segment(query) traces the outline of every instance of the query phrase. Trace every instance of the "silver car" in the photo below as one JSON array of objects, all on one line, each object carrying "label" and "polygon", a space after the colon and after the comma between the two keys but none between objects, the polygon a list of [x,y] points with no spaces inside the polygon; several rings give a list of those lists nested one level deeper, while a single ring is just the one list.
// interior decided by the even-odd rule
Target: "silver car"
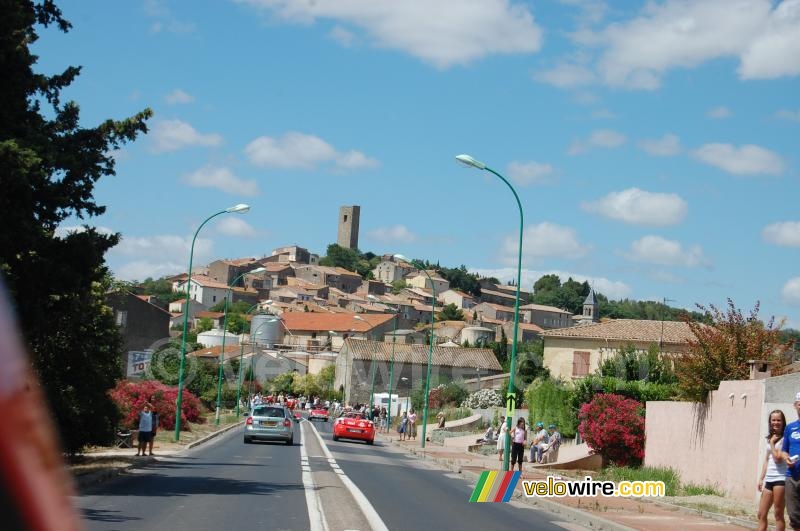
[{"label": "silver car", "polygon": [[249,444],[256,440],[271,440],[283,441],[288,445],[294,445],[293,429],[294,421],[289,410],[280,405],[258,405],[252,409],[246,420],[244,435],[244,443]]}]

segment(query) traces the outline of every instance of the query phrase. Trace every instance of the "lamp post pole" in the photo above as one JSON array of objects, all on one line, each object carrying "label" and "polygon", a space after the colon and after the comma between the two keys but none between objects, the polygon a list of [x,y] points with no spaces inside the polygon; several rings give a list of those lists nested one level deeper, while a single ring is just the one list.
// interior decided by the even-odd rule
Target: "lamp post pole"
[{"label": "lamp post pole", "polygon": [[219,360],[218,383],[216,407],[215,418],[215,424],[219,425],[220,421],[221,399],[221,393],[223,377],[223,370],[225,347],[226,339],[228,308],[228,302],[233,288],[238,281],[247,274],[252,273],[258,273],[263,271],[266,269],[262,267],[243,273],[234,279],[229,285],[227,289],[224,304],[224,313],[223,332],[222,345]]},{"label": "lamp post pole", "polygon": [[180,438],[181,417],[182,409],[183,375],[185,363],[186,347],[186,338],[188,326],[188,318],[190,298],[190,290],[192,278],[193,249],[198,235],[203,226],[215,217],[227,213],[245,213],[251,208],[245,204],[238,204],[216,213],[210,216],[203,221],[195,232],[191,243],[187,282],[186,287],[186,299],[184,311],[184,317],[179,370],[179,375],[176,406],[176,411],[175,430],[174,434],[176,443]]},{"label": "lamp post pole", "polygon": [[426,432],[429,408],[429,398],[432,358],[433,349],[435,338],[435,317],[436,289],[434,281],[428,273],[426,269],[420,267],[414,262],[401,255],[394,255],[395,258],[406,261],[428,277],[431,283],[432,292],[431,329],[428,354],[425,388],[423,411],[423,420],[422,429],[421,448],[426,448]]},{"label": "lamp post pole", "polygon": [[[238,418],[240,414],[240,406],[241,392],[243,369],[242,363],[243,361],[243,357],[244,343],[241,340],[240,342],[239,373],[237,389],[236,414],[237,418]],[[254,309],[260,305],[257,303],[249,308],[245,314],[246,315],[250,313]],[[271,301],[267,301],[268,304]]]},{"label": "lamp post pole", "polygon": [[[477,169],[488,171],[498,177],[508,186],[515,198],[519,211],[519,233],[515,306],[514,313],[514,323],[511,358],[510,360],[508,393],[506,398],[507,408],[506,419],[507,427],[510,433],[511,428],[515,393],[514,379],[516,368],[517,336],[518,332],[521,274],[521,267],[523,244],[524,217],[523,210],[518,194],[508,180],[496,171],[470,156],[461,154],[455,157],[459,162]],[[509,471],[510,439],[506,437],[503,465],[503,471]]]}]

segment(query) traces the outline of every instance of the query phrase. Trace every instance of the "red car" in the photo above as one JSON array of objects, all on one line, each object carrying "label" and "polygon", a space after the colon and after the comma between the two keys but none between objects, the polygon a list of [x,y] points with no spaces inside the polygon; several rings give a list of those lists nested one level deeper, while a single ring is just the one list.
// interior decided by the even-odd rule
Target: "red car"
[{"label": "red car", "polygon": [[329,420],[329,413],[327,408],[321,407],[312,407],[309,414],[309,421],[316,419],[320,419],[326,422],[330,421]]},{"label": "red car", "polygon": [[337,441],[341,438],[363,440],[370,445],[374,444],[375,430],[373,422],[356,413],[349,413],[335,420],[333,427],[333,440]]}]

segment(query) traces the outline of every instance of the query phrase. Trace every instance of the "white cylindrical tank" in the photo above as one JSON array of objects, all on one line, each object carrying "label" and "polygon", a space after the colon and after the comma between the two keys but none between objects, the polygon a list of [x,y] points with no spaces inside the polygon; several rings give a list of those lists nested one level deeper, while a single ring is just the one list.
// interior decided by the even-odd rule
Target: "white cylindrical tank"
[{"label": "white cylindrical tank", "polygon": [[461,343],[468,341],[471,346],[473,346],[481,342],[490,342],[495,340],[495,334],[494,330],[485,327],[473,326],[463,328],[461,335]]},{"label": "white cylindrical tank", "polygon": [[[197,342],[208,348],[215,346],[221,346],[223,342],[223,334],[222,330],[217,329],[213,329],[208,331],[197,334]],[[227,332],[225,335],[225,343],[226,347],[234,345],[239,345],[240,343],[241,336]]]},{"label": "white cylindrical tank", "polygon": [[279,316],[268,314],[258,314],[252,317],[250,328],[251,334],[250,341],[260,345],[275,345],[283,342],[283,325]]}]

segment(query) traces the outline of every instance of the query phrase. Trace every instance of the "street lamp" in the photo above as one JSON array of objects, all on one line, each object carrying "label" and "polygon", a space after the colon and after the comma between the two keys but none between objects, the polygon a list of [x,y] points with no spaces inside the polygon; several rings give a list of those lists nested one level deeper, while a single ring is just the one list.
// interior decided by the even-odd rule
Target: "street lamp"
[{"label": "street lamp", "polygon": [[179,373],[178,390],[176,405],[175,436],[175,442],[179,441],[180,437],[181,411],[182,405],[183,378],[186,350],[186,341],[190,295],[190,289],[192,278],[192,273],[193,251],[196,239],[198,234],[204,225],[217,216],[228,213],[246,213],[251,207],[246,204],[238,204],[216,213],[210,216],[202,222],[195,232],[191,243],[188,273],[188,277],[186,287],[186,299],[184,312],[184,316]]},{"label": "street lamp", "polygon": [[[409,411],[410,393],[411,391],[410,386],[407,392],[407,404],[406,410],[405,410],[408,415]],[[409,381],[407,377],[401,377],[401,381],[405,382]]]},{"label": "street lamp", "polygon": [[[513,194],[519,210],[519,236],[517,270],[517,279],[514,318],[514,324],[511,355],[509,371],[509,382],[506,400],[507,404],[509,410],[514,396],[514,377],[516,370],[516,357],[519,316],[520,289],[521,279],[521,267],[523,243],[523,209],[518,194],[508,180],[499,173],[469,155],[462,154],[455,156],[457,160],[466,165],[480,170],[484,170],[493,174],[502,180],[509,188]],[[506,438],[503,462],[503,470],[508,472],[509,468],[510,439]],[[507,411],[506,420],[507,426],[510,434],[512,422],[511,416]]]},{"label": "street lamp", "polygon": [[430,380],[431,376],[432,354],[435,337],[435,318],[436,288],[435,283],[425,268],[421,268],[415,262],[400,254],[394,254],[395,259],[404,261],[410,264],[428,277],[431,283],[432,293],[431,316],[431,330],[428,354],[425,388],[423,412],[423,417],[421,447],[424,449],[426,445],[426,430],[428,417],[429,401]]},{"label": "street lamp", "polygon": [[223,370],[225,346],[226,341],[228,301],[231,295],[232,290],[236,283],[247,274],[264,272],[267,268],[262,267],[243,273],[232,280],[229,285],[226,292],[224,304],[224,316],[223,329],[222,348],[219,359],[218,388],[215,418],[215,424],[219,425],[220,420],[221,398],[221,392],[223,377]]},{"label": "street lamp", "polygon": [[[386,425],[388,433],[389,426],[391,426],[392,414],[392,406],[393,402],[392,398],[393,370],[395,358],[396,337],[398,317],[399,315],[399,306],[394,310],[392,341],[392,348],[389,372],[388,392],[389,396],[389,406],[387,414],[387,423]],[[366,297],[373,301],[381,301],[375,296],[370,294]]]}]

